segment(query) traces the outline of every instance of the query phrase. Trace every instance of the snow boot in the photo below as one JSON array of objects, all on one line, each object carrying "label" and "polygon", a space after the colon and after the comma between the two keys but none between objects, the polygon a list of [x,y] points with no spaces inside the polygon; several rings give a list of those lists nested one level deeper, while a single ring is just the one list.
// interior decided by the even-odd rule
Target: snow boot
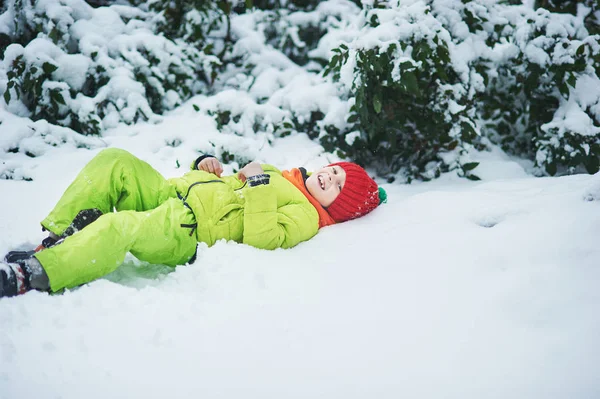
[{"label": "snow boot", "polygon": [[80,211],[74,219],[72,223],[68,226],[60,237],[50,232],[49,236],[42,241],[42,243],[33,250],[27,251],[11,251],[6,254],[3,260],[8,263],[13,263],[31,258],[36,253],[44,249],[49,248],[60,243],[65,238],[79,231],[100,217],[103,213],[98,209],[93,209],[88,209]]},{"label": "snow boot", "polygon": [[21,260],[14,263],[0,263],[0,297],[10,297],[23,294],[33,289],[44,291],[48,291],[50,287],[48,277],[40,262],[35,258],[31,258],[26,260]]},{"label": "snow boot", "polygon": [[25,293],[31,289],[29,285],[29,277],[28,270],[18,263],[14,263],[10,264],[0,264],[0,297],[11,297]]},{"label": "snow boot", "polygon": [[49,248],[57,244],[60,238],[56,237],[56,236],[52,234],[44,239],[40,245],[33,250],[27,251],[10,251],[5,255],[4,260],[7,263],[14,263],[28,259],[32,257],[36,253],[44,249]]}]

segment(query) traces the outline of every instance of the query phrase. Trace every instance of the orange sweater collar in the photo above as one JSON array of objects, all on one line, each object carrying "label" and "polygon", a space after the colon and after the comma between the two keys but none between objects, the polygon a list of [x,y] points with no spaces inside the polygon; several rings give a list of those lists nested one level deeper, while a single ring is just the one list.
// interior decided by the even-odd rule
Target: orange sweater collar
[{"label": "orange sweater collar", "polygon": [[329,214],[314,197],[310,194],[306,188],[301,170],[297,168],[294,168],[290,170],[286,170],[282,171],[282,175],[303,193],[317,211],[319,216],[319,228],[331,225],[336,223],[335,221]]}]

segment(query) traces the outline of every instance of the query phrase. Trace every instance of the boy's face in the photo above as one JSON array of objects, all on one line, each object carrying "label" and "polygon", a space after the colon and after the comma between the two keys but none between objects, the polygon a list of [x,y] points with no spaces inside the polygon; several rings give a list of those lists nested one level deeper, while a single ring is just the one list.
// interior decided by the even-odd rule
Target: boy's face
[{"label": "boy's face", "polygon": [[305,182],[306,187],[310,194],[325,208],[331,205],[340,193],[344,186],[346,179],[346,174],[343,168],[337,166],[327,166],[318,171],[314,172]]}]

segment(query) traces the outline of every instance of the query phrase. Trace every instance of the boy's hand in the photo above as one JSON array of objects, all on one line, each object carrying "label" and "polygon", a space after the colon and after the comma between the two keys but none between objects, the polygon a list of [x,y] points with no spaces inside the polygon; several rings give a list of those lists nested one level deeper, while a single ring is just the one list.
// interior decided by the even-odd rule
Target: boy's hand
[{"label": "boy's hand", "polygon": [[209,157],[204,159],[198,164],[198,170],[202,170],[207,172],[212,173],[220,177],[223,171],[222,165],[218,159],[213,157]]},{"label": "boy's hand", "polygon": [[252,176],[259,175],[264,173],[264,171],[260,163],[253,161],[248,164],[241,169],[238,173],[238,178],[243,182],[245,182],[247,178]]}]

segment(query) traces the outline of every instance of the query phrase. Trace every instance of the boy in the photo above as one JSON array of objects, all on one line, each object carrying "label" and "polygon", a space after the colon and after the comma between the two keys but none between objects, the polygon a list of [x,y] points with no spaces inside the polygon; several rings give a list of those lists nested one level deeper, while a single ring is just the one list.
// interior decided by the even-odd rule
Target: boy
[{"label": "boy", "polygon": [[302,168],[282,172],[270,165],[251,162],[239,171],[237,176],[221,176],[223,169],[221,163],[211,155],[203,155],[192,164],[191,171],[179,178],[166,180],[148,164],[122,149],[104,149],[86,165],[65,192],[53,210],[41,224],[50,234],[35,251],[12,251],[5,256],[5,265],[0,265],[0,297],[22,294],[32,289],[54,292],[86,283],[110,273],[122,263],[127,251],[143,261],[174,266],[194,262],[198,242],[204,242],[211,246],[219,239],[233,240],[263,249],[290,248],[313,237],[319,228],[365,215],[385,200],[385,194],[360,166],[346,162],[334,163],[310,175]]}]

